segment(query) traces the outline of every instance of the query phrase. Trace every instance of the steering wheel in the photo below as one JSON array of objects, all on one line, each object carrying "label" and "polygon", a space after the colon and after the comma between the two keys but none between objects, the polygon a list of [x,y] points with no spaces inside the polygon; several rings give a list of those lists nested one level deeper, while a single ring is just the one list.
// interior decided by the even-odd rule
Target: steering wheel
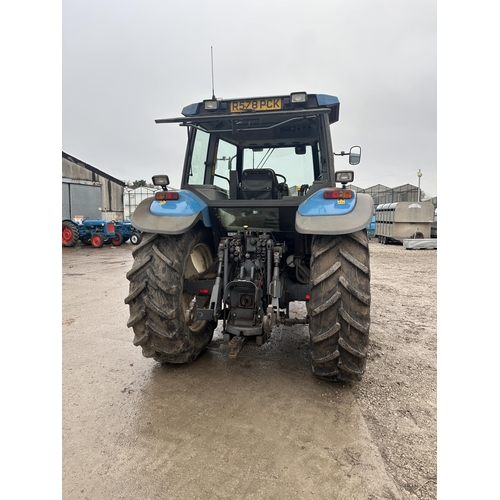
[{"label": "steering wheel", "polygon": [[281,174],[276,173],[275,175],[278,177],[279,177],[283,178],[283,182],[285,183],[287,182],[285,176]]}]

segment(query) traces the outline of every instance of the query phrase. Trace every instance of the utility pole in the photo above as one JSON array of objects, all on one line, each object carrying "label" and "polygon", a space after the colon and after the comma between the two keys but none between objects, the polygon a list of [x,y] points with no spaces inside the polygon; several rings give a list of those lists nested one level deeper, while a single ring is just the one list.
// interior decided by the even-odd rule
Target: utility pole
[{"label": "utility pole", "polygon": [[418,202],[422,201],[421,200],[421,193],[420,184],[420,180],[423,174],[422,173],[420,168],[418,172],[417,171],[418,181]]}]

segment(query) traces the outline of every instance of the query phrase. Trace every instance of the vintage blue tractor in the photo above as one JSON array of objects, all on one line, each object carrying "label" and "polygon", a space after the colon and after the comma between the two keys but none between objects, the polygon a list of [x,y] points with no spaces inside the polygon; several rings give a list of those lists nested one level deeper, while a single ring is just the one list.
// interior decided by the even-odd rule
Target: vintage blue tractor
[{"label": "vintage blue tractor", "polygon": [[80,221],[69,219],[62,219],[62,246],[69,247],[75,246],[79,240],[84,244],[98,248],[102,247],[105,243],[110,243],[115,246],[118,246],[129,240],[135,245],[139,244],[141,240],[141,231],[134,228],[129,220],[123,221],[119,221],[95,219],[84,219]]},{"label": "vintage blue tractor", "polygon": [[131,243],[135,245],[139,244],[142,239],[141,233],[143,233],[134,227],[129,219],[127,219],[123,221],[115,221],[115,233],[123,235],[123,242],[130,240]]}]

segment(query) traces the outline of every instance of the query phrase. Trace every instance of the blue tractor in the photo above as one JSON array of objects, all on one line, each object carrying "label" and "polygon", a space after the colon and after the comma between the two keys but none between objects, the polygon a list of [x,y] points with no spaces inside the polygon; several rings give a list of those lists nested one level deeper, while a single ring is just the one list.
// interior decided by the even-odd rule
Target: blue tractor
[{"label": "blue tractor", "polygon": [[[131,218],[132,224],[142,232],[142,243],[133,251],[134,263],[128,274],[129,294],[125,300],[130,312],[128,324],[134,331],[134,344],[142,348],[143,355],[162,363],[187,363],[197,359],[210,342],[215,328],[220,321],[230,357],[236,357],[245,343],[264,344],[278,325],[309,324],[310,360],[313,374],[328,381],[358,381],[365,371],[370,323],[370,268],[367,229],[373,214],[373,198],[346,187],[354,180],[354,171],[334,169],[334,156],[347,156],[351,165],[360,163],[361,148],[355,145],[347,152],[333,153],[330,126],[338,121],[340,103],[336,96],[298,92],[287,95],[226,99],[209,99],[184,107],[181,117],[155,120],[159,123],[179,124],[187,129],[187,146],[180,189],[168,189],[168,175],[153,176],[153,183],[163,189],[140,203]],[[293,301],[306,303],[306,314],[301,318],[289,312]]]},{"label": "blue tractor", "polygon": [[86,245],[90,245],[96,248],[100,248],[106,243],[118,246],[129,240],[135,245],[139,244],[141,240],[141,231],[134,228],[129,220],[123,221],[119,221],[95,219],[84,219],[80,221],[69,219],[62,219],[62,245],[66,247],[74,247],[79,240]]},{"label": "blue tractor", "polygon": [[142,238],[141,233],[138,229],[134,228],[130,220],[128,219],[122,221],[115,221],[115,231],[117,234],[121,234],[123,238],[123,242],[130,240],[131,244],[137,245],[141,242]]}]

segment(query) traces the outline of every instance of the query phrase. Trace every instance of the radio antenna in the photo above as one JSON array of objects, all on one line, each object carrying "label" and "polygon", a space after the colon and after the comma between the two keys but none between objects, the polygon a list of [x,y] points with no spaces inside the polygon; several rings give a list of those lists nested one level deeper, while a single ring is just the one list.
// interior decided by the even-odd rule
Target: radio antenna
[{"label": "radio antenna", "polygon": [[211,46],[211,63],[212,81],[212,99],[216,99],[214,89],[214,73],[213,54],[213,46]]}]

